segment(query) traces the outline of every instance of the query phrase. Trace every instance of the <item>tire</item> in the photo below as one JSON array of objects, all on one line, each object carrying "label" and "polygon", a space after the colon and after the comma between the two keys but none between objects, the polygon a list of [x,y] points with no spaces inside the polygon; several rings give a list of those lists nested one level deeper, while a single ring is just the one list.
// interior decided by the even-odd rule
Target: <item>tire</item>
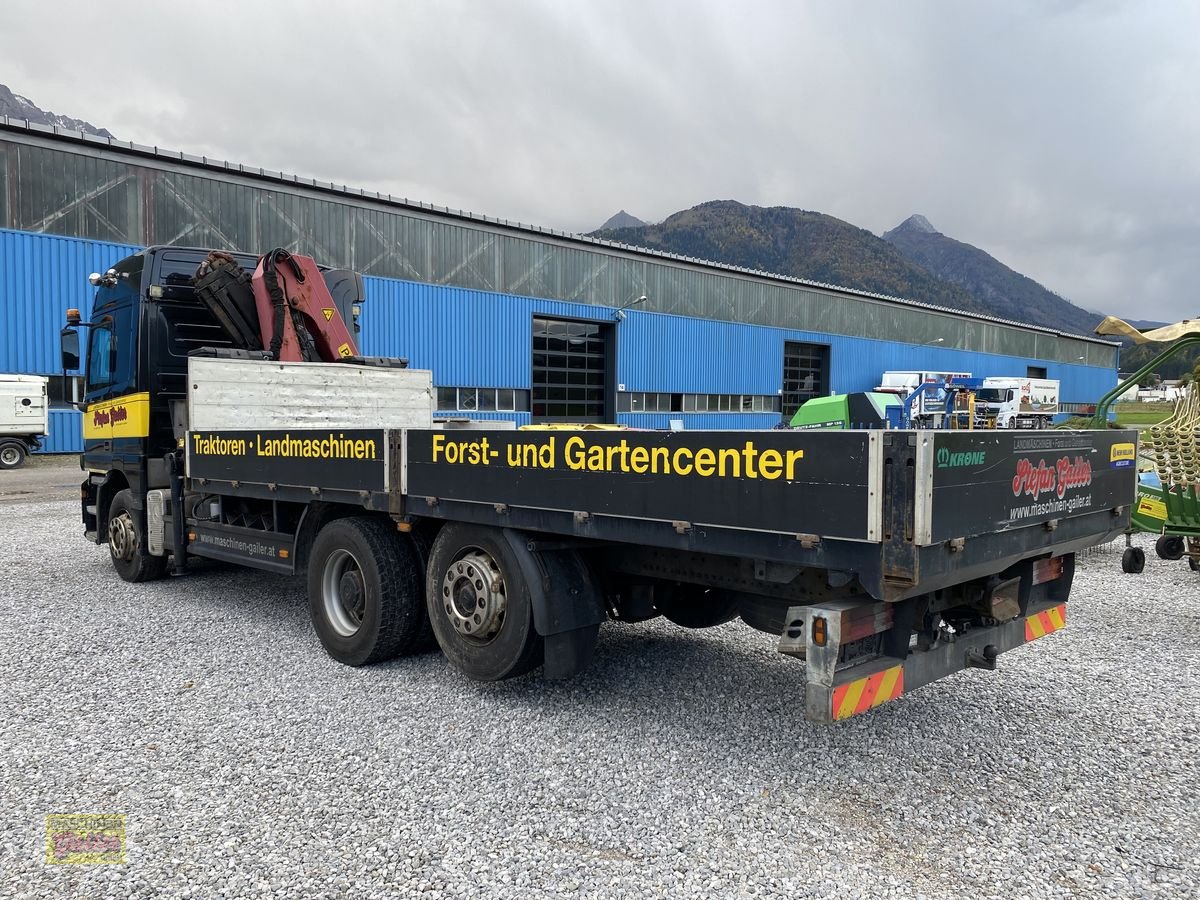
[{"label": "tire", "polygon": [[415,654],[431,652],[440,648],[432,629],[424,598],[425,586],[425,575],[432,546],[431,532],[418,528],[410,532],[408,536],[418,557],[420,564],[420,604],[422,612],[422,626],[419,634],[415,641],[411,652]]},{"label": "tire", "polygon": [[1129,547],[1123,552],[1121,563],[1122,571],[1127,574],[1140,574],[1144,570],[1145,562],[1145,554],[1143,549],[1135,547]]},{"label": "tire", "polygon": [[113,565],[119,576],[126,582],[138,583],[159,579],[165,575],[168,563],[167,557],[153,556],[146,552],[142,515],[133,505],[133,492],[125,488],[114,496],[109,508],[108,525],[108,544]]},{"label": "tire", "polygon": [[543,641],[534,628],[531,592],[515,550],[499,530],[451,522],[443,527],[432,544],[426,579],[427,609],[435,637],[452,666],[469,678],[479,681],[497,681],[525,674],[540,665],[543,659]]},{"label": "tire", "polygon": [[427,624],[422,597],[421,563],[413,543],[397,532],[390,520],[360,516],[332,520],[319,531],[309,554],[308,571],[309,610],[314,629],[329,656],[348,666],[370,665],[415,651]]},{"label": "tire", "polygon": [[743,622],[754,629],[770,634],[782,635],[786,622],[788,609],[798,604],[794,601],[747,594],[740,597],[739,614]]},{"label": "tire", "polygon": [[1177,561],[1183,557],[1186,549],[1185,542],[1181,536],[1163,535],[1156,540],[1155,551],[1160,559],[1172,561]]},{"label": "tire", "polygon": [[27,456],[27,448],[22,444],[14,442],[11,442],[0,445],[0,469],[14,469],[23,465]]},{"label": "tire", "polygon": [[655,591],[655,604],[664,617],[678,626],[693,629],[711,628],[726,623],[737,617],[741,610],[740,598],[734,592],[683,583],[675,585],[668,585]]}]

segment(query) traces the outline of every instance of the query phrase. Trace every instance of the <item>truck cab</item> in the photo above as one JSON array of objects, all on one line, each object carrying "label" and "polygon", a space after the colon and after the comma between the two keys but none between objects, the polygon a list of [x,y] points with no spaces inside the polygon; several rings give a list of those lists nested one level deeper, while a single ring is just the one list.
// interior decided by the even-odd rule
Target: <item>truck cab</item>
[{"label": "truck cab", "polygon": [[[108,542],[111,506],[122,491],[131,517],[145,519],[144,498],[148,490],[168,488],[185,424],[186,382],[189,355],[226,353],[234,348],[233,338],[210,309],[196,297],[195,273],[211,251],[197,248],[152,246],[118,262],[103,274],[93,274],[89,280],[97,288],[89,323],[72,316],[62,334],[64,370],[83,367],[84,385],[82,402],[84,449],[81,464],[88,474],[81,493],[86,535],[98,544]],[[355,323],[363,298],[362,277],[345,269],[321,268],[343,320]],[[229,254],[244,270],[253,271],[259,258],[248,254]],[[86,354],[80,359],[78,327],[88,330]]]},{"label": "truck cab", "polygon": [[1003,377],[989,377],[984,379],[982,387],[976,391],[976,402],[975,407],[977,423],[985,427],[1002,428],[1047,428],[1059,411],[1059,396],[1060,386],[1058,380],[1046,379]]}]

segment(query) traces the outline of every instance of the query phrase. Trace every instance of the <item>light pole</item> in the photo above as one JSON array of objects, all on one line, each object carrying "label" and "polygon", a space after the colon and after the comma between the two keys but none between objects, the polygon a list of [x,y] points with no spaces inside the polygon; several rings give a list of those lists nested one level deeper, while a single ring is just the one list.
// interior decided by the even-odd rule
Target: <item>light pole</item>
[{"label": "light pole", "polygon": [[626,318],[624,310],[634,306],[639,305],[647,301],[648,297],[644,294],[626,303],[615,311],[614,318],[617,321],[621,321]]}]

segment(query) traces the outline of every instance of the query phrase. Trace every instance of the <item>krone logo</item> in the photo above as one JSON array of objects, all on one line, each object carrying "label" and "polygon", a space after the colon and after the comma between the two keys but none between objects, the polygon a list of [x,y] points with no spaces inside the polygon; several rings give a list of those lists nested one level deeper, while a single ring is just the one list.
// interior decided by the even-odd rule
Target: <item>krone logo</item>
[{"label": "krone logo", "polygon": [[970,451],[952,452],[943,447],[938,449],[936,456],[936,468],[948,468],[981,465],[986,461],[986,451]]}]

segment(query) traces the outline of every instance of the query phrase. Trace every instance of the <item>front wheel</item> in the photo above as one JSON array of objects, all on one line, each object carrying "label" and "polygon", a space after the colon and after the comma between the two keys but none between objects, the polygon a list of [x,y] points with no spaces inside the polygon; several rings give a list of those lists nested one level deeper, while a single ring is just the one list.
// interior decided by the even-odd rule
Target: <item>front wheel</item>
[{"label": "front wheel", "polygon": [[313,544],[308,564],[308,589],[310,613],[316,633],[330,656],[346,665],[361,666],[382,661],[418,650],[427,627],[422,595],[421,562],[413,543],[397,533],[391,521],[363,516],[336,519],[322,528]]},{"label": "front wheel", "polygon": [[28,452],[23,444],[9,442],[0,446],[0,469],[14,469],[20,467],[25,461]]},{"label": "front wheel", "polygon": [[133,504],[133,493],[125,488],[114,496],[109,508],[108,529],[108,542],[112,563],[119,576],[126,582],[137,583],[158,579],[165,575],[167,567],[167,557],[152,556],[147,552],[142,523],[142,516]]},{"label": "front wheel", "polygon": [[543,663],[544,644],[534,627],[532,594],[517,554],[520,548],[514,548],[499,530],[453,522],[441,528],[431,548],[426,577],[427,610],[438,643],[453,666],[472,680],[497,681],[525,674]]},{"label": "front wheel", "polygon": [[1142,548],[1134,547],[1129,547],[1123,552],[1121,563],[1122,571],[1127,574],[1140,574],[1144,570],[1145,562],[1145,553]]}]

